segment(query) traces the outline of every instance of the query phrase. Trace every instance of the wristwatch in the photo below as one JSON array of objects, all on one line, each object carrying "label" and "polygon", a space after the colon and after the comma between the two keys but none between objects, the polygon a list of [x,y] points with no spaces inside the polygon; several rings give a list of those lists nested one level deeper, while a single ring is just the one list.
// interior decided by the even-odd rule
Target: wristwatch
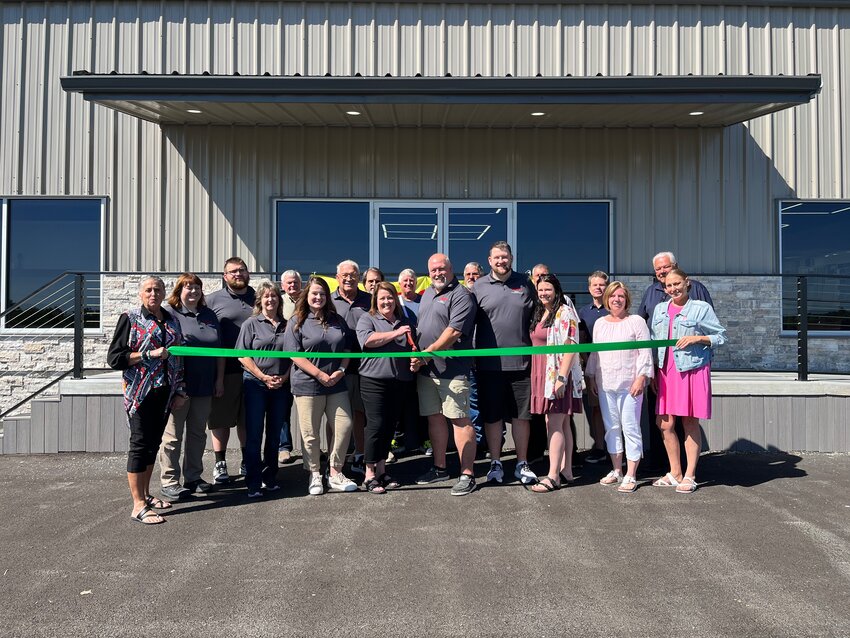
[{"label": "wristwatch", "polygon": [[344,375],[346,371],[346,367],[342,366],[341,366],[337,369],[342,372],[343,372]]},{"label": "wristwatch", "polygon": [[560,381],[561,383],[566,384],[567,378],[562,375],[558,374],[556,378],[556,381]]}]

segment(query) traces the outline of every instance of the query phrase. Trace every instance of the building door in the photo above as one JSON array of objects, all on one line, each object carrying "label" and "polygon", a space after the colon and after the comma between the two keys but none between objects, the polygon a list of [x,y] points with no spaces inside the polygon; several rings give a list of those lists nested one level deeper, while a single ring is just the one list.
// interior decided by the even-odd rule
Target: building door
[{"label": "building door", "polygon": [[509,203],[491,202],[374,202],[372,216],[373,226],[371,252],[373,259],[388,277],[395,277],[403,268],[412,268],[420,275],[426,274],[427,259],[434,253],[441,252],[449,255],[456,273],[461,273],[465,264],[475,260],[485,267],[490,244],[500,240],[512,241],[514,233],[513,205]]}]

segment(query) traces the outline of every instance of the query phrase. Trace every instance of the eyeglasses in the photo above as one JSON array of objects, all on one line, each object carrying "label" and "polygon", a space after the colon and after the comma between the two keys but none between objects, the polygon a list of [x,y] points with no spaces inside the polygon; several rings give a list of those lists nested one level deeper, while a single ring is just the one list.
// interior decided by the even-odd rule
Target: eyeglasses
[{"label": "eyeglasses", "polygon": [[359,276],[355,273],[351,273],[349,274],[340,274],[337,276],[341,279],[346,280],[357,280]]},{"label": "eyeglasses", "polygon": [[231,271],[227,271],[224,273],[231,276],[235,275],[240,274],[245,274],[248,272],[246,268],[238,268],[240,269],[229,270]]}]

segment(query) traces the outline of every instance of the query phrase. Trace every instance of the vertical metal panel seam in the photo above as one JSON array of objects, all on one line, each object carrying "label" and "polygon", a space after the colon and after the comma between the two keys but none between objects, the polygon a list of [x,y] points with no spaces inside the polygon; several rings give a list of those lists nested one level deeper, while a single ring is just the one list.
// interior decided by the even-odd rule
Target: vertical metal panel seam
[{"label": "vertical metal panel seam", "polygon": [[[25,126],[26,110],[23,106],[25,101],[25,95],[27,84],[27,74],[22,72],[18,74],[19,80],[18,94],[19,98],[17,125],[15,136],[17,143],[17,163],[12,181],[12,192],[19,195],[23,193],[22,185],[24,144],[21,143],[21,135]],[[20,52],[19,57],[21,70],[26,68],[28,38],[26,28],[26,11],[22,6],[20,22],[20,38],[19,42]]]}]

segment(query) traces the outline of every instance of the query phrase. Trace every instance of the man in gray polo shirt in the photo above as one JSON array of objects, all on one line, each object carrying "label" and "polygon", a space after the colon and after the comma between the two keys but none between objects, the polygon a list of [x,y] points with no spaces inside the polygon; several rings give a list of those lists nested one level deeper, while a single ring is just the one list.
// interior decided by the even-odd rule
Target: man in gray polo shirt
[{"label": "man in gray polo shirt", "polygon": [[[337,265],[336,278],[339,286],[331,296],[336,311],[348,326],[347,349],[355,354],[361,351],[356,335],[357,322],[362,315],[368,312],[371,306],[371,295],[359,289],[360,272],[358,264],[352,260],[344,260]],[[365,475],[364,451],[365,433],[365,412],[360,394],[359,377],[359,358],[352,358],[350,364],[346,369],[346,381],[353,418],[352,434],[354,441],[355,452],[351,467],[352,472]]]},{"label": "man in gray polo shirt", "polygon": [[[420,413],[428,418],[429,432],[433,448],[433,467],[417,479],[417,484],[426,484],[449,480],[449,475],[446,468],[446,455],[448,440],[447,419],[451,422],[460,461],[461,476],[450,493],[460,496],[471,493],[475,488],[473,465],[475,456],[475,432],[469,418],[469,384],[467,376],[471,366],[471,357],[429,357],[424,360],[412,359],[412,368],[420,372],[417,379]],[[428,260],[428,269],[432,284],[422,294],[417,332],[419,346],[423,352],[466,349],[471,348],[476,306],[473,296],[462,286],[454,275],[450,260],[446,255],[437,253]]]},{"label": "man in gray polo shirt", "polygon": [[[220,397],[214,397],[208,423],[212,438],[215,461],[213,476],[214,482],[218,484],[230,482],[226,460],[226,453],[231,428],[236,427],[243,455],[243,468],[246,437],[242,393],[242,368],[237,358],[229,357],[225,361],[224,394]],[[221,348],[234,348],[242,325],[246,319],[252,315],[255,299],[255,290],[249,286],[250,276],[245,262],[240,257],[231,257],[224,264],[224,287],[206,297],[207,306],[215,312],[220,324]]]},{"label": "man in gray polo shirt", "polygon": [[[517,458],[515,476],[524,484],[534,483],[538,479],[529,467],[527,457],[530,428],[530,356],[502,356],[498,357],[481,357],[476,359],[476,376],[479,388],[479,408],[483,416],[491,464],[488,481],[502,482],[504,475],[501,460],[502,435],[505,422],[511,423]],[[529,327],[536,297],[527,277],[512,270],[513,257],[511,247],[505,241],[498,241],[491,246],[488,259],[492,271],[476,281],[472,289],[478,305],[476,317],[475,348],[499,348],[531,346]]]}]

